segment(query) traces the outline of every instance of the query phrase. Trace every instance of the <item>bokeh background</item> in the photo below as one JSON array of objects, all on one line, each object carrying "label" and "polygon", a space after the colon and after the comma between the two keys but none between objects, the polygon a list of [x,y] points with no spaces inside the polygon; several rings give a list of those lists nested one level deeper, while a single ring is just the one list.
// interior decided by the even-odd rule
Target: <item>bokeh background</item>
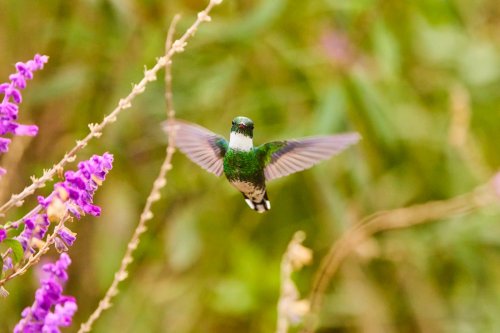
[{"label": "bokeh background", "polygon": [[[154,216],[136,254],[136,260],[112,308],[99,319],[93,332],[271,332],[275,329],[276,305],[279,294],[279,262],[290,238],[299,228],[307,233],[306,245],[315,250],[315,263],[294,276],[304,296],[309,291],[313,274],[330,245],[351,225],[363,217],[377,211],[456,196],[488,181],[500,164],[500,3],[496,0],[325,0],[303,1],[269,0],[227,0],[212,12],[212,22],[202,26],[183,53],[174,58],[174,102],[178,117],[197,123],[227,136],[232,117],[245,114],[256,122],[255,142],[355,130],[361,133],[364,141],[341,155],[310,170],[272,182],[268,187],[273,209],[265,214],[256,214],[247,207],[242,198],[226,181],[207,173],[177,153],[162,200],[154,206]],[[199,0],[135,1],[126,0],[46,1],[0,0],[0,82],[6,81],[16,62],[28,60],[36,53],[50,55],[50,61],[28,86],[23,96],[21,123],[36,123],[41,129],[36,138],[16,138],[10,154],[24,151],[18,164],[1,183],[2,198],[29,185],[29,175],[40,175],[88,132],[87,124],[99,122],[142,77],[144,66],[151,67],[163,51],[168,23],[177,12],[183,15],[177,31],[182,34],[207,2]],[[321,332],[500,332],[500,208],[491,207],[471,214],[376,236],[349,259],[330,285],[322,312]],[[108,151],[115,155],[115,165],[94,201],[104,209],[101,218],[87,217],[70,225],[79,235],[70,252],[73,261],[67,293],[77,297],[79,308],[71,332],[92,312],[111,281],[164,156],[166,137],[159,124],[165,119],[164,85],[161,75],[102,135],[79,154],[79,160]],[[32,303],[37,283],[35,269],[7,285],[11,295],[0,301],[0,332],[11,331],[24,307]],[[37,203],[34,197],[5,219],[20,217]],[[51,191],[49,186],[38,193]]]}]

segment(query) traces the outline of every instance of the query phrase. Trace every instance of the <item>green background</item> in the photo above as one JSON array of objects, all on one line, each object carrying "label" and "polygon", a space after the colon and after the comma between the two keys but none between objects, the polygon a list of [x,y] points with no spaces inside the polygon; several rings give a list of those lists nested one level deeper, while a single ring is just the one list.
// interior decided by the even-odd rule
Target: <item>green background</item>
[{"label": "green background", "polygon": [[[500,114],[500,5],[497,0],[436,0],[400,1],[393,0],[225,1],[211,13],[212,22],[202,25],[183,53],[174,57],[174,102],[178,117],[201,125],[228,137],[231,118],[242,114],[255,120],[255,144],[272,140],[356,130],[364,137],[361,144],[314,168],[270,183],[268,189],[273,209],[262,215],[249,210],[240,194],[222,178],[218,179],[176,153],[162,200],[153,207],[155,217],[143,237],[127,281],[121,285],[113,307],[98,320],[94,332],[272,332],[275,328],[280,259],[292,234],[300,229],[307,233],[306,245],[315,250],[315,263],[295,275],[300,291],[307,296],[318,262],[341,233],[364,216],[377,211],[456,196],[488,181],[499,164]],[[29,175],[40,175],[88,133],[88,124],[100,122],[143,76],[144,66],[151,67],[163,52],[168,23],[176,13],[182,14],[178,35],[190,25],[206,2],[196,0],[140,1],[56,1],[0,0],[0,82],[7,81],[16,61],[28,61],[36,52],[51,56],[48,65],[28,84],[21,107],[21,123],[36,123],[41,130],[35,139],[16,138],[10,154],[20,145],[30,143],[18,166],[2,182],[2,193],[17,192],[29,184]],[[500,210],[494,206],[464,217],[382,234],[366,244],[345,263],[326,294],[321,332],[500,332]],[[166,118],[162,73],[125,112],[78,156],[78,161],[107,151],[115,155],[114,167],[94,200],[104,211],[100,218],[86,217],[69,225],[79,236],[69,253],[73,260],[66,292],[77,297],[79,308],[71,332],[92,312],[112,280],[164,156],[166,137],[159,124]],[[12,330],[23,308],[32,303],[37,284],[36,269],[6,285],[11,296],[0,301],[0,333]],[[466,140],[457,144],[450,137],[454,113],[469,109],[471,117]],[[37,203],[33,197],[13,212],[5,220],[19,218]],[[49,194],[51,185],[38,193]]]}]

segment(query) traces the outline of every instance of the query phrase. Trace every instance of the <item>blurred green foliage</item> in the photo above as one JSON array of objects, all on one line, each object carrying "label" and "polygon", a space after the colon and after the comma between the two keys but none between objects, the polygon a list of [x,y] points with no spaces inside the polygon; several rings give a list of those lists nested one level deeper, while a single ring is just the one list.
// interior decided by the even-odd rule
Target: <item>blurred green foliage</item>
[{"label": "blurred green foliage", "polygon": [[[292,1],[278,0],[227,0],[212,12],[212,22],[202,26],[183,53],[174,57],[174,101],[178,117],[197,123],[227,136],[231,119],[238,114],[254,119],[256,144],[275,139],[357,130],[363,135],[363,142],[339,156],[310,170],[268,184],[273,209],[263,216],[249,210],[241,196],[225,181],[207,173],[177,153],[163,200],[154,207],[155,217],[143,239],[131,271],[111,309],[100,318],[93,332],[272,332],[275,326],[281,256],[295,230],[302,229],[309,235],[306,244],[315,250],[316,264],[296,275],[301,291],[307,295],[313,273],[330,245],[348,226],[368,214],[381,210],[455,196],[487,181],[499,164],[500,116],[500,5],[497,0],[420,0],[416,1],[338,0]],[[144,65],[151,67],[163,51],[168,24],[176,12],[184,16],[177,30],[180,35],[207,3],[200,0],[134,1],[0,0],[0,82],[6,81],[16,61],[29,60],[35,52],[50,55],[49,64],[28,84],[21,110],[21,122],[39,124],[40,132],[27,149],[17,169],[8,171],[11,182],[6,192],[20,192],[32,174],[40,175],[87,133],[89,123],[99,122],[142,77]],[[499,209],[495,207],[467,216],[379,235],[344,265],[326,296],[320,332],[498,332],[500,328],[500,240]],[[109,285],[164,156],[166,137],[159,125],[165,118],[164,85],[160,77],[108,128],[79,155],[80,159],[109,150],[115,156],[115,166],[94,200],[103,208],[102,218],[85,218],[72,224],[79,237],[69,253],[73,259],[67,293],[77,296],[79,307],[71,333],[91,313]],[[7,285],[11,295],[0,302],[0,332],[11,331],[23,308],[32,302],[37,280],[33,270]],[[459,110],[470,110],[470,127],[465,126],[466,140],[449,136]],[[21,217],[37,202],[33,198],[7,218]]]}]

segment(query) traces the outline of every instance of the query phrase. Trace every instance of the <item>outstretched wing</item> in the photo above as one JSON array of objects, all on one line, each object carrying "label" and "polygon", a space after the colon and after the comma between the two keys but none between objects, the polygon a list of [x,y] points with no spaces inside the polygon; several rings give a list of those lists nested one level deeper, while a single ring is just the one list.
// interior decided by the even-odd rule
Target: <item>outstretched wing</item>
[{"label": "outstretched wing", "polygon": [[310,168],[310,167],[339,153],[343,150],[359,141],[361,137],[358,133],[348,133],[338,135],[313,137],[294,140],[280,141],[269,142],[256,148],[262,157],[264,164],[264,173],[267,181],[281,177]]},{"label": "outstretched wing", "polygon": [[223,171],[223,158],[227,150],[228,144],[226,140],[221,136],[210,131],[210,130],[189,122],[177,120],[167,122],[166,131],[175,131],[174,143],[176,147],[181,151],[191,160],[204,169],[218,176],[222,175]]}]

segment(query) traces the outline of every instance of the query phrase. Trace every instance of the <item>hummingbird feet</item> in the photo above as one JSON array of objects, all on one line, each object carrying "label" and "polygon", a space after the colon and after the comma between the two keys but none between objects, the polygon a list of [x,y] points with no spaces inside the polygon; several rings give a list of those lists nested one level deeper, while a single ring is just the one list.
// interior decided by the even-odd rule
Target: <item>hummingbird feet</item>
[{"label": "hummingbird feet", "polygon": [[247,203],[250,208],[258,212],[259,213],[263,213],[271,209],[271,205],[269,200],[267,196],[267,192],[266,191],[260,202],[253,200],[243,193],[242,193],[245,198],[245,202]]}]

